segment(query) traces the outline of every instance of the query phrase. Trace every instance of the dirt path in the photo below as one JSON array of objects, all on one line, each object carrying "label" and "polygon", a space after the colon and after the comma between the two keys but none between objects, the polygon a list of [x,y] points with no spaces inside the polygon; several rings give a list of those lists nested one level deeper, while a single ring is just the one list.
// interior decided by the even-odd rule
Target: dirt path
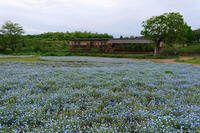
[{"label": "dirt path", "polygon": [[[183,62],[178,62],[174,61],[177,59],[145,59],[131,58],[118,58],[121,59],[136,60],[143,60],[156,62],[161,63],[165,63],[180,64],[187,64],[195,66],[200,66],[200,64],[194,64]],[[179,57],[179,60],[187,60],[192,59],[196,57],[200,57],[198,56],[183,56]],[[90,57],[103,58],[113,58],[111,57],[105,57],[93,56],[89,56]],[[83,57],[88,57],[88,56],[80,56]]]},{"label": "dirt path", "polygon": [[[178,62],[174,61],[177,59],[145,59],[131,58],[118,58],[121,59],[136,60],[143,60],[156,62],[161,63],[165,63],[180,64],[187,64],[195,66],[200,66],[200,64],[194,64],[183,62]],[[195,58],[197,56],[183,56],[179,57],[179,60],[187,60]],[[111,57],[103,57],[95,56],[93,57],[100,58],[113,58]],[[80,56],[83,57],[88,57],[88,56]],[[90,57],[92,56],[89,56],[89,58]],[[198,55],[197,57],[199,57]]]},{"label": "dirt path", "polygon": [[[181,62],[175,62],[175,59],[139,59],[133,58],[129,58],[127,59],[136,60],[146,60],[155,62],[164,63],[180,64],[189,64],[195,66],[200,66],[200,64],[193,64]],[[195,58],[193,57],[187,57],[183,56],[185,57],[180,57],[179,60],[187,60]],[[123,58],[126,59],[128,58]]]}]

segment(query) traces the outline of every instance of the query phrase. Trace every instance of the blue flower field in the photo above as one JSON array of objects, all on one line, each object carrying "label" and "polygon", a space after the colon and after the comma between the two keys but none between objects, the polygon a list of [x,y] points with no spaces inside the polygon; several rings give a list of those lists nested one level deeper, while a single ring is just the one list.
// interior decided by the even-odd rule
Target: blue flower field
[{"label": "blue flower field", "polygon": [[0,61],[0,131],[7,132],[61,132],[65,133],[72,132],[200,132],[200,67],[187,65],[160,63],[156,63],[148,61],[141,61],[124,59],[85,57],[40,57],[40,61],[36,62],[4,61]]}]

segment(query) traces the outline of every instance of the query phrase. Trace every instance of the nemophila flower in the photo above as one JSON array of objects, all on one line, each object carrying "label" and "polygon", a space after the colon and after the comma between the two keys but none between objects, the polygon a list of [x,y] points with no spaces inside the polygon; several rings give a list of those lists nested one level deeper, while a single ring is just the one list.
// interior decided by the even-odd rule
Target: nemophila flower
[{"label": "nemophila flower", "polygon": [[200,115],[199,117],[200,103],[199,97],[200,91],[200,68],[189,65],[181,65],[162,63],[155,63],[148,61],[138,61],[121,59],[84,57],[41,57],[42,60],[47,60],[47,62],[1,62],[0,67],[0,128],[4,129],[8,132],[84,132],[186,132],[188,131],[195,132],[200,130]]}]

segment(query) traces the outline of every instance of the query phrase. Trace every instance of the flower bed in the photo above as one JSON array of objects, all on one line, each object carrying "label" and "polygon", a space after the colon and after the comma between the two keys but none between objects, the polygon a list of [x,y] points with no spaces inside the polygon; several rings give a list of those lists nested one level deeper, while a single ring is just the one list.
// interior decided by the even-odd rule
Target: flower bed
[{"label": "flower bed", "polygon": [[155,63],[148,61],[139,61],[107,58],[77,57],[41,57],[42,62],[14,62],[4,61],[0,62],[0,131],[14,132],[78,132],[82,131],[93,132],[147,132],[182,132],[187,131],[196,132],[200,130],[200,67],[196,67],[189,65],[184,65],[161,63]]}]

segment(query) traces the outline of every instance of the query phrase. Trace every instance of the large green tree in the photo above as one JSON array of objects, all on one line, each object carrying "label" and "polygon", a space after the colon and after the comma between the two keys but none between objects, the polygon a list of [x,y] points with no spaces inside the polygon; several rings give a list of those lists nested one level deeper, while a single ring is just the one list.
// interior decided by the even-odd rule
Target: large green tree
[{"label": "large green tree", "polygon": [[4,47],[8,47],[12,49],[13,53],[16,49],[17,43],[21,36],[24,32],[23,27],[16,23],[10,22],[12,21],[8,21],[4,23],[1,27],[0,32],[3,39],[2,38],[4,45]]},{"label": "large green tree", "polygon": [[145,21],[143,21],[142,25],[144,29],[144,30],[141,31],[141,34],[145,36],[145,38],[146,38],[153,41],[155,44],[154,55],[155,57],[160,50],[160,43],[163,42],[170,44],[177,42],[182,42],[180,43],[186,42],[188,35],[189,32],[191,32],[191,27],[188,26],[184,21],[183,17],[180,13],[176,13],[172,12],[173,13],[165,13],[159,16],[154,16]]}]

